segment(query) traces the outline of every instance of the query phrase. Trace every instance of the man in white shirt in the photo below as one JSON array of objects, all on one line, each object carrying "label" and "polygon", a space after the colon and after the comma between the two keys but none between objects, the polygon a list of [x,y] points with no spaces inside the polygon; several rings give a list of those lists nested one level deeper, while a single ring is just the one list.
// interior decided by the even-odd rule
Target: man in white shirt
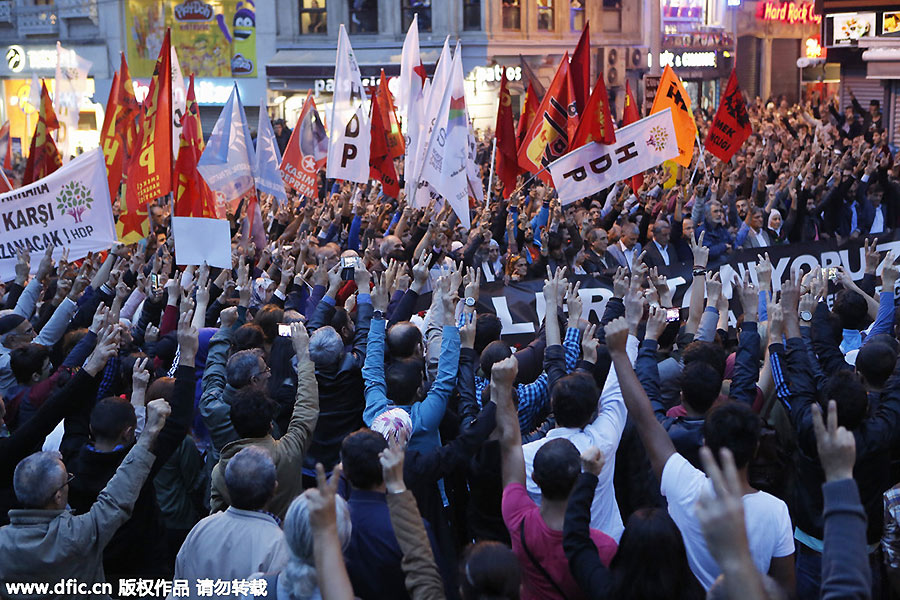
[{"label": "man in white shirt", "polygon": [[276,486],[276,470],[273,460],[267,451],[257,446],[248,446],[232,457],[226,466],[224,478],[232,504],[223,512],[219,512],[203,519],[191,530],[178,553],[176,560],[175,579],[188,579],[192,598],[197,597],[196,583],[198,579],[227,580],[246,579],[252,574],[277,572],[285,566],[289,557],[289,551],[278,520],[264,509],[268,501],[273,497]]},{"label": "man in white shirt", "polygon": [[[626,421],[627,413],[615,372],[610,370],[597,404],[591,399],[597,397],[597,391],[592,378],[571,375],[559,380],[553,388],[551,401],[558,426],[551,430],[546,437],[523,446],[526,465],[527,489],[532,499],[540,505],[541,493],[539,487],[532,478],[534,458],[539,449],[549,441],[560,438],[569,439],[581,453],[593,445],[602,451],[605,461],[591,508],[591,527],[608,535],[618,542],[624,529],[613,486],[613,477],[615,469],[615,455]],[[638,349],[637,338],[628,340],[628,354],[631,360],[636,360]]]},{"label": "man in white shirt", "polygon": [[[624,319],[618,319],[606,326],[606,340],[617,376],[625,403],[642,439],[653,469],[661,483],[661,493],[667,498],[670,515],[682,534],[691,570],[705,588],[709,589],[721,571],[708,549],[695,513],[696,502],[704,490],[712,494],[712,484],[704,474],[676,452],[670,437],[655,416],[649,400],[634,371],[626,348],[637,344]],[[751,556],[757,568],[772,577],[792,596],[795,586],[793,533],[787,507],[783,501],[764,492],[753,489],[747,481],[747,467],[758,446],[761,421],[749,406],[736,402],[727,402],[707,414],[704,430],[705,444],[718,456],[720,447],[728,447],[734,456],[744,490],[743,501]],[[665,311],[653,311],[647,325],[648,331],[665,328]],[[642,304],[640,299],[630,301]],[[626,297],[626,308],[630,299]]]}]

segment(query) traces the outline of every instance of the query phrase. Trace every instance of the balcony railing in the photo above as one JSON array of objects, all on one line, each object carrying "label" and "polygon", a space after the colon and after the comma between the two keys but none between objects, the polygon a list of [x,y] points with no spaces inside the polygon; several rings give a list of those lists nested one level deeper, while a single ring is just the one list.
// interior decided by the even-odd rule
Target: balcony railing
[{"label": "balcony railing", "polygon": [[15,11],[19,33],[23,35],[56,34],[59,28],[56,6],[52,5],[41,5],[39,6],[17,6]]},{"label": "balcony railing", "polygon": [[13,4],[12,0],[0,0],[0,22],[5,23],[12,23],[13,19],[12,4]]},{"label": "balcony railing", "polygon": [[60,18],[68,19],[83,18],[89,19],[96,24],[98,19],[98,11],[97,0],[56,0],[56,4]]}]

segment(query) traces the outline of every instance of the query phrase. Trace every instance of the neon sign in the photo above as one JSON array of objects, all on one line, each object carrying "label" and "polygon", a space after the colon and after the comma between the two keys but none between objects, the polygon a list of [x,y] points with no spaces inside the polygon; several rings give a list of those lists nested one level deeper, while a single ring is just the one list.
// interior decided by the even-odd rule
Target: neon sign
[{"label": "neon sign", "polygon": [[771,1],[767,1],[759,5],[757,9],[757,18],[767,21],[776,21],[791,24],[817,24],[821,23],[821,15],[815,14],[815,7],[813,2],[787,2],[779,4]]}]

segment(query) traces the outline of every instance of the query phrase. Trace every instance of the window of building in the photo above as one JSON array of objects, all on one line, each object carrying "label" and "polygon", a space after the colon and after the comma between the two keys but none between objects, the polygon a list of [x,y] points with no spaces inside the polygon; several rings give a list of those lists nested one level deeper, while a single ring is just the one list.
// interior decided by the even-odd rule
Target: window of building
[{"label": "window of building", "polygon": [[378,33],[378,7],[377,0],[348,0],[348,5],[350,20],[350,33]]},{"label": "window of building", "polygon": [[553,0],[537,0],[537,29],[540,31],[550,31],[554,30],[554,5]]},{"label": "window of building", "polygon": [[584,0],[570,0],[570,31],[582,31],[585,23],[585,13]]},{"label": "window of building", "polygon": [[621,14],[622,0],[602,0],[602,31],[607,32],[620,32],[622,28],[621,25]]},{"label": "window of building", "polygon": [[521,30],[521,0],[502,0],[502,21],[503,29],[510,30]]},{"label": "window of building", "polygon": [[323,34],[327,33],[327,17],[325,0],[299,0],[300,34]]},{"label": "window of building", "polygon": [[463,8],[464,30],[481,30],[481,0],[463,0]]},{"label": "window of building", "polygon": [[402,24],[403,31],[407,31],[411,25],[414,15],[418,14],[418,31],[432,32],[432,15],[431,0],[401,0]]}]

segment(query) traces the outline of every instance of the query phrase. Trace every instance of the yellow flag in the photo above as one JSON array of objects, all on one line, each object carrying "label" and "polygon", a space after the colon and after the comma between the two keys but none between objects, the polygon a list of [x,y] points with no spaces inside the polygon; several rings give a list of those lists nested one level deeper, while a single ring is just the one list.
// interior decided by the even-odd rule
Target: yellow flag
[{"label": "yellow flag", "polygon": [[671,107],[679,154],[674,160],[679,164],[685,167],[690,167],[696,133],[696,125],[692,111],[690,98],[683,85],[670,66],[666,66],[659,85],[650,113],[653,114]]},{"label": "yellow flag", "polygon": [[678,164],[673,160],[665,160],[662,166],[663,170],[666,174],[666,178],[663,183],[663,189],[668,190],[674,188],[677,182]]}]

